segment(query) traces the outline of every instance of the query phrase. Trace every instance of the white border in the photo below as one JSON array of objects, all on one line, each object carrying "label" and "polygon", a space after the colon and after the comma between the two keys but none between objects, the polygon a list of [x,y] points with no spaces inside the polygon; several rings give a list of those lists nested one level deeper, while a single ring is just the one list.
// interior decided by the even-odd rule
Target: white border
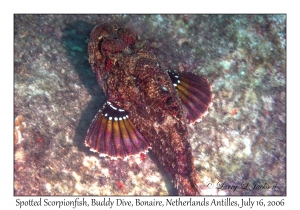
[{"label": "white border", "polygon": [[[1,143],[1,180],[1,206],[5,209],[20,208],[15,206],[17,197],[13,197],[13,134],[13,45],[13,13],[74,13],[137,13],[287,13],[287,95],[288,99],[287,104],[287,147],[288,151],[287,156],[288,163],[287,170],[287,197],[283,197],[285,200],[285,208],[289,208],[298,205],[297,200],[299,199],[297,195],[298,181],[296,178],[299,173],[299,150],[299,110],[300,105],[299,100],[299,79],[300,65],[297,61],[299,60],[300,18],[298,8],[296,1],[261,0],[243,1],[239,0],[229,1],[222,0],[216,1],[191,1],[187,0],[175,2],[176,1],[160,1],[156,0],[148,1],[132,1],[128,0],[122,1],[92,1],[60,1],[56,0],[48,1],[38,1],[29,0],[25,1],[5,1],[5,3],[1,3],[1,31],[0,35],[1,43],[1,80],[0,84],[1,96],[1,131],[5,133],[0,137]],[[65,197],[55,197],[55,200],[62,199]],[[277,199],[276,197],[261,197],[264,198]],[[128,197],[125,199],[136,199]],[[250,197],[253,199],[259,198],[257,197]]]}]

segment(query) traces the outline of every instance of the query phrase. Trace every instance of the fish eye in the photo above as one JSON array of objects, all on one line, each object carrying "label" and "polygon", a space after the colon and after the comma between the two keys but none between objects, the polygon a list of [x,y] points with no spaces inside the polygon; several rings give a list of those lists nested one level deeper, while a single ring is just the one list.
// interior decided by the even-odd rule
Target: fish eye
[{"label": "fish eye", "polygon": [[128,45],[132,45],[136,42],[137,38],[137,34],[132,30],[128,28],[122,28],[124,29],[119,29],[118,31],[119,37],[124,43]]},{"label": "fish eye", "polygon": [[120,52],[126,48],[125,44],[120,40],[116,39],[106,39],[108,40],[104,40],[101,45],[101,50],[103,54],[108,56],[111,55],[116,54]]}]

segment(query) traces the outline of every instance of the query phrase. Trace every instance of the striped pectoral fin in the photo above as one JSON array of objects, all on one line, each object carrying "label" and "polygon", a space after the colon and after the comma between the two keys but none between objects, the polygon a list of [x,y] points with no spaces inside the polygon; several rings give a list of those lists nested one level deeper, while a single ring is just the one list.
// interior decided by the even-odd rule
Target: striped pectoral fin
[{"label": "striped pectoral fin", "polygon": [[202,116],[206,114],[209,107],[211,107],[213,94],[212,93],[211,86],[206,78],[202,76],[197,75],[190,73],[182,73],[178,74],[172,71],[168,70],[168,73],[171,79],[173,84],[176,88],[177,92],[179,96],[182,101],[183,107],[187,112],[187,118],[190,124],[196,121],[201,120]]},{"label": "striped pectoral fin", "polygon": [[114,103],[108,101],[103,107],[97,114],[94,119],[89,128],[86,136],[85,141],[86,146],[90,147],[92,151],[100,153],[100,156],[108,156],[114,158],[124,158],[128,156],[135,155],[145,151],[149,148],[149,144],[144,138],[134,125],[130,119],[127,112],[123,109]]}]

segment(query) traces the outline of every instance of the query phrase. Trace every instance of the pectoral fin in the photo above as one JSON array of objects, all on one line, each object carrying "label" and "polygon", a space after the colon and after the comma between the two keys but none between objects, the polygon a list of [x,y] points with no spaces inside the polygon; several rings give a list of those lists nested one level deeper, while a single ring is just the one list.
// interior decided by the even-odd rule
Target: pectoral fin
[{"label": "pectoral fin", "polygon": [[104,104],[102,109],[100,109],[91,124],[88,130],[85,140],[85,145],[90,147],[91,151],[100,153],[100,156],[108,156],[112,158],[125,158],[129,156],[135,155],[148,150],[149,144],[145,138],[141,134],[137,129],[130,119],[127,112],[123,108],[116,105],[115,103],[109,101]]},{"label": "pectoral fin", "polygon": [[208,108],[211,107],[213,94],[212,93],[211,87],[206,78],[202,76],[197,75],[190,73],[182,73],[178,74],[172,71],[168,70],[168,73],[172,81],[174,86],[175,86],[180,99],[182,100],[183,107],[187,112],[187,119],[189,123],[193,123],[201,120],[202,116],[206,115]]}]

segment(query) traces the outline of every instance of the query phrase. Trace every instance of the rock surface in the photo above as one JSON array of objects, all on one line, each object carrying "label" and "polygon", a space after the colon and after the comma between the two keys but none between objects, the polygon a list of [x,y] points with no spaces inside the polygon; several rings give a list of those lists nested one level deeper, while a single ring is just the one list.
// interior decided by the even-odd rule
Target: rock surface
[{"label": "rock surface", "polygon": [[191,72],[206,76],[213,85],[214,103],[207,116],[190,128],[190,139],[202,195],[286,195],[286,32],[286,15],[15,15],[14,20],[14,98],[14,117],[22,115],[27,127],[22,132],[22,141],[15,144],[14,175],[14,195],[164,195],[173,194],[172,184],[151,152],[144,157],[113,161],[93,153],[84,145],[84,140],[89,124],[106,99],[94,76],[87,60],[87,41],[93,27],[102,22],[117,22],[134,27],[142,38],[150,41],[155,53],[162,61],[162,68]]}]

